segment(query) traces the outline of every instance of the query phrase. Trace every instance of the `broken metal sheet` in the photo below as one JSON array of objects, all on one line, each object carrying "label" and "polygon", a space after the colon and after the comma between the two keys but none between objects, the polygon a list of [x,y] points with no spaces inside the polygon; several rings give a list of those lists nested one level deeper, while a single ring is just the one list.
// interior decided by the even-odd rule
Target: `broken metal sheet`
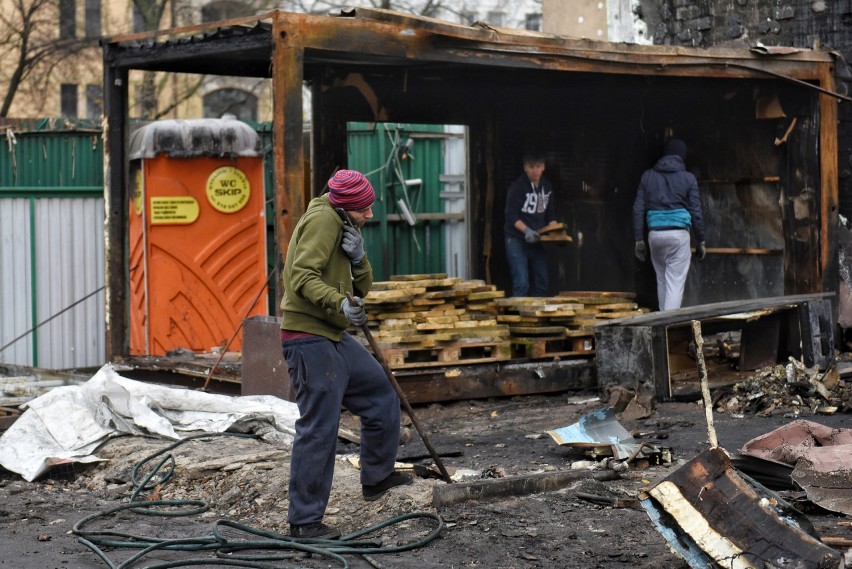
[{"label": "broken metal sheet", "polygon": [[812,421],[797,420],[746,443],[741,451],[745,455],[792,466],[791,478],[806,492],[809,500],[828,510],[852,515],[852,429],[836,429]]},{"label": "broken metal sheet", "polygon": [[790,491],[799,490],[799,488],[793,481],[791,476],[793,469],[790,465],[775,461],[756,457],[740,453],[732,457],[732,464],[739,471],[746,474],[768,488],[778,491]]},{"label": "broken metal sheet", "polygon": [[558,445],[578,447],[611,447],[613,456],[617,459],[626,459],[632,456],[641,445],[616,419],[614,409],[611,407],[607,407],[583,416],[577,423],[547,432]]},{"label": "broken metal sheet", "polygon": [[794,47],[780,46],[768,46],[758,43],[757,45],[749,48],[750,51],[763,55],[787,55],[804,51],[803,49]]},{"label": "broken metal sheet", "polygon": [[732,569],[775,567],[794,567],[802,569],[823,569],[844,567],[841,555],[819,541],[808,521],[776,494],[737,474],[724,450],[716,448],[704,452],[643,494],[641,502],[652,521],[674,551],[683,557],[691,567],[703,569],[716,566]]}]

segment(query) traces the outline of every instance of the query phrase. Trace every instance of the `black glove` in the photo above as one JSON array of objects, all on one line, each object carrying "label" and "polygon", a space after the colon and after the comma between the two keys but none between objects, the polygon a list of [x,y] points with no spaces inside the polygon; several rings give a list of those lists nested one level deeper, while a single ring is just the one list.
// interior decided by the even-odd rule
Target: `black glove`
[{"label": "black glove", "polygon": [[646,246],[645,242],[640,240],[635,242],[634,253],[637,259],[642,262],[646,261],[647,253]]},{"label": "black glove", "polygon": [[698,245],[696,252],[699,261],[703,261],[706,255],[706,249],[705,242],[700,242]]},{"label": "black glove", "polygon": [[540,238],[539,233],[527,226],[524,231],[525,242],[532,244],[538,242]]},{"label": "black glove", "polygon": [[348,298],[344,299],[341,305],[341,310],[351,324],[358,326],[366,325],[367,319],[367,315],[364,307],[364,303],[362,299],[358,297],[353,297],[353,301],[351,303]]},{"label": "black glove", "polygon": [[353,227],[344,224],[343,229],[343,238],[341,243],[341,247],[350,258],[351,264],[356,265],[360,264],[364,257],[365,253],[363,237],[359,231]]}]

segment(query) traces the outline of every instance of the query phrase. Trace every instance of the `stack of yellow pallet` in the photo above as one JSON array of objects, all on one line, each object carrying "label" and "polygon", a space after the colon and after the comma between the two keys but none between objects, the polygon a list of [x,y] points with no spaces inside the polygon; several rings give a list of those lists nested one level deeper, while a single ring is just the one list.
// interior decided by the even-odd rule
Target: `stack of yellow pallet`
[{"label": "stack of yellow pallet", "polygon": [[[568,356],[590,356],[594,354],[594,325],[603,320],[648,312],[636,305],[634,293],[594,292],[561,292],[555,297],[506,297],[505,292],[480,280],[466,280],[439,273],[392,276],[389,281],[376,281],[365,299],[369,328],[390,367],[394,369],[481,363],[518,358],[538,359]],[[360,338],[360,330],[352,330]],[[366,337],[360,340],[366,345]]]},{"label": "stack of yellow pallet", "polygon": [[603,319],[618,318],[647,312],[647,309],[640,309],[634,301],[636,295],[632,293],[592,292],[561,292],[558,297],[513,297],[496,300],[500,313],[497,317],[498,322],[509,324],[514,358],[544,358],[593,355],[594,351],[594,326]]},{"label": "stack of yellow pallet", "polygon": [[446,274],[395,275],[388,281],[375,281],[371,291],[365,298],[371,332],[391,368],[402,368],[479,363],[511,359],[508,327],[497,322],[495,300],[505,296],[504,292],[479,280],[466,280],[459,278],[448,278]]},{"label": "stack of yellow pallet", "polygon": [[559,293],[559,297],[566,301],[577,302],[583,304],[583,308],[577,312],[577,319],[571,324],[579,329],[586,329],[595,325],[601,320],[606,320],[633,316],[649,312],[648,308],[639,307],[635,301],[636,293],[626,292],[586,291],[567,291]]},{"label": "stack of yellow pallet", "polygon": [[560,297],[513,297],[496,300],[500,313],[497,317],[498,322],[508,324],[510,331],[514,358],[539,358],[575,355],[593,355],[592,334],[589,330],[571,329],[584,319],[580,314],[584,308],[583,304],[573,299]]}]

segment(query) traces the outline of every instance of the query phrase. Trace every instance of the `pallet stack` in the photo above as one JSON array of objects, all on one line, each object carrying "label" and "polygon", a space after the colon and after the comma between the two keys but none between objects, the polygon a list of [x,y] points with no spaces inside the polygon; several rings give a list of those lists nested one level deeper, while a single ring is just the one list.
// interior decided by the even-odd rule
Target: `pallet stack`
[{"label": "pallet stack", "polygon": [[[368,315],[368,325],[391,369],[479,363],[508,360],[512,357],[508,326],[497,323],[495,300],[506,294],[480,280],[466,280],[459,278],[448,278],[446,274],[394,275],[390,280],[373,282],[372,291],[364,298]],[[366,344],[359,331],[355,333]]]},{"label": "pallet stack", "polygon": [[583,308],[578,312],[577,317],[573,324],[581,328],[591,328],[600,321],[621,318],[643,314],[649,312],[649,308],[639,307],[635,301],[636,295],[630,292],[584,291],[567,291],[558,293],[559,298],[576,302],[583,304]]},{"label": "pallet stack", "polygon": [[648,311],[637,306],[634,293],[623,293],[574,291],[561,293],[556,297],[513,297],[496,300],[500,313],[497,318],[498,322],[508,324],[510,329],[513,357],[534,359],[573,356],[590,356],[594,354],[594,326],[602,320],[641,314]]},{"label": "pallet stack", "polygon": [[[505,292],[480,280],[466,280],[440,273],[391,276],[389,281],[376,281],[365,299],[369,328],[391,369],[483,363],[519,358],[530,359],[592,356],[594,352],[594,326],[602,320],[624,317],[648,312],[636,305],[634,293],[592,292],[561,292],[555,297],[506,297]],[[361,331],[353,328],[351,333],[368,345]]]}]

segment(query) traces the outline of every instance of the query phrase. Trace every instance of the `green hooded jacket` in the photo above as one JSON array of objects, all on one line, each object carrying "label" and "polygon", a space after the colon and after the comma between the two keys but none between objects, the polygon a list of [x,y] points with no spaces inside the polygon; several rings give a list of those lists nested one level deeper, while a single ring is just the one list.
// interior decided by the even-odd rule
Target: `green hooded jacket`
[{"label": "green hooded jacket", "polygon": [[347,291],[361,298],[368,293],[372,284],[372,269],[366,255],[358,265],[352,265],[348,256],[341,248],[343,221],[324,195],[311,200],[305,213],[297,223],[288,247],[283,277],[284,296],[281,303],[282,315],[282,329],[319,335],[334,341],[340,341],[343,332],[350,324],[340,308]]}]

